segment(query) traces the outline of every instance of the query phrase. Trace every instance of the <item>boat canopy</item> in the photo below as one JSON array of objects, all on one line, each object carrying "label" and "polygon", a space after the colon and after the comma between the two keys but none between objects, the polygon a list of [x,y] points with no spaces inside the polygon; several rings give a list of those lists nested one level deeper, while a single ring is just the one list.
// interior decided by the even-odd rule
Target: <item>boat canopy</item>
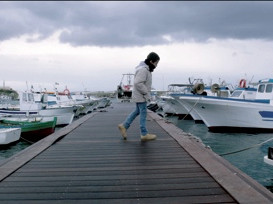
[{"label": "boat canopy", "polygon": [[261,79],[263,80],[259,80],[259,83],[273,83],[273,79]]}]

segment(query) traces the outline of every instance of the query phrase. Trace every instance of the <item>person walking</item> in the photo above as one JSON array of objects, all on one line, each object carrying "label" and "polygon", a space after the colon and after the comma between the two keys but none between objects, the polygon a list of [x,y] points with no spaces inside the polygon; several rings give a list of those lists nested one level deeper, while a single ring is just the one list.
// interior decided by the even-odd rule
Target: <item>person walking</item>
[{"label": "person walking", "polygon": [[134,78],[134,84],[132,94],[132,99],[136,104],[135,110],[130,113],[127,117],[124,122],[118,125],[118,129],[119,129],[124,140],[128,139],[127,138],[127,130],[136,117],[140,114],[140,123],[141,141],[147,141],[156,139],[156,135],[148,133],[146,126],[147,106],[147,102],[149,102],[151,98],[151,93],[150,95],[152,84],[152,73],[157,66],[159,62],[160,58],[154,51],[148,54],[146,59],[139,64],[136,68]]}]

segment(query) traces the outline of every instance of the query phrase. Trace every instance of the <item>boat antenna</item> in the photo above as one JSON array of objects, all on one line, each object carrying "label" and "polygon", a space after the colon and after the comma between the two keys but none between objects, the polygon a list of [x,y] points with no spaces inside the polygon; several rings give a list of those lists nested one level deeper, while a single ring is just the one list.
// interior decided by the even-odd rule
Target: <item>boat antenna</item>
[{"label": "boat antenna", "polygon": [[87,93],[87,88],[85,86],[83,82],[82,81],[82,85],[85,93],[86,91]]},{"label": "boat antenna", "polygon": [[190,84],[192,84],[191,81],[190,76],[188,79]]},{"label": "boat antenna", "polygon": [[53,84],[54,89],[56,93],[57,94],[58,94],[58,90],[56,86],[55,85],[59,85],[58,81],[57,83],[56,81],[55,84]]},{"label": "boat antenna", "polygon": [[253,75],[249,82],[250,83],[251,83],[254,77],[254,75]]},{"label": "boat antenna", "polygon": [[28,90],[28,82],[26,80],[27,92]]}]

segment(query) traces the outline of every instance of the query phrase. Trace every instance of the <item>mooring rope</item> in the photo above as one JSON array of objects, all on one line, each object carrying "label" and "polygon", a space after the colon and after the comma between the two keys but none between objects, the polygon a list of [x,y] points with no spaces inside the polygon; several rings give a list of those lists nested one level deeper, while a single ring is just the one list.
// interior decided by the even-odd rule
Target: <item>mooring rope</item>
[{"label": "mooring rope", "polygon": [[200,100],[201,98],[200,96],[199,98],[188,112],[182,119],[183,121],[190,113]]},{"label": "mooring rope", "polygon": [[31,144],[34,144],[35,142],[30,141],[22,137],[21,138],[21,139]]},{"label": "mooring rope", "polygon": [[239,150],[227,153],[220,154],[218,155],[223,156],[233,154],[240,152],[242,152],[253,148],[259,146],[268,142],[272,140],[273,140],[273,138],[271,138],[267,140],[258,144],[253,145],[249,147]]}]

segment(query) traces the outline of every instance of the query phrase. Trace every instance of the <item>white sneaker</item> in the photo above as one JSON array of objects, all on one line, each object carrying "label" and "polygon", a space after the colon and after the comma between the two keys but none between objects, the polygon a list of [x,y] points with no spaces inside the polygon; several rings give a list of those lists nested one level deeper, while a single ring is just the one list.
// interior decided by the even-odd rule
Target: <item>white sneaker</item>
[{"label": "white sneaker", "polygon": [[128,139],[127,138],[127,134],[126,129],[123,125],[124,124],[119,124],[118,127],[124,140]]},{"label": "white sneaker", "polygon": [[141,135],[141,141],[147,141],[156,139],[156,135],[152,134],[147,134],[144,136]]}]

